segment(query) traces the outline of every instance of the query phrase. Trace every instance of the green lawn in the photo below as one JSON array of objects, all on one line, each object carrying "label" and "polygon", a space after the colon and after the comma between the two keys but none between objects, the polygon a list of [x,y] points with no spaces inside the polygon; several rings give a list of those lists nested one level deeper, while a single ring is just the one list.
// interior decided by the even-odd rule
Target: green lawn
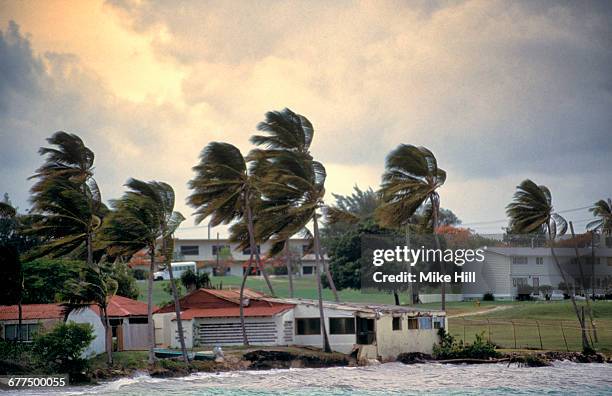
[{"label": "green lawn", "polygon": [[[392,294],[380,293],[363,293],[358,290],[343,290],[339,292],[341,300],[345,301],[360,302],[382,303],[393,304],[394,299]],[[300,298],[317,299],[317,294],[316,281],[311,277],[302,277],[294,279],[294,296]],[[224,288],[239,288],[243,278],[236,276],[223,276],[221,277],[212,277],[211,282],[216,287],[222,286]],[[159,305],[170,301],[170,295],[163,290],[163,285],[169,281],[154,281],[153,299],[154,303]],[[271,278],[272,285],[278,297],[289,297],[288,281],[286,277],[280,277],[278,278]],[[264,293],[269,294],[267,286],[264,279],[259,277],[250,277],[247,281],[247,287]],[[139,296],[139,300],[146,301],[147,294],[147,282],[139,281],[138,285],[141,291]],[[326,300],[333,300],[333,295],[330,289],[323,289],[323,298]],[[407,301],[407,297],[402,295],[402,302]]]},{"label": "green lawn", "polygon": [[[520,349],[542,347],[547,350],[581,350],[580,331],[577,327],[577,321],[569,301],[555,302],[530,302],[482,301],[479,305],[474,302],[447,302],[447,314],[451,316],[461,314],[472,314],[498,307],[506,308],[486,313],[449,319],[449,329],[452,334],[471,343],[475,334],[482,333],[493,342],[503,348],[515,348]],[[612,302],[599,301],[593,303],[593,308],[599,341],[596,345],[597,349],[607,352],[612,352]],[[339,292],[341,301],[381,303],[394,304],[393,295],[385,293],[363,293],[358,290],[343,290]],[[294,280],[295,297],[317,299],[316,283],[313,278],[302,277]],[[160,305],[170,301],[170,295],[163,290],[163,285],[168,281],[156,281],[154,285],[153,299],[155,304]],[[241,278],[234,276],[212,277],[213,286],[225,288],[240,286]],[[286,277],[271,278],[274,289],[279,297],[288,297],[288,282]],[[268,293],[267,287],[263,278],[253,277],[247,280],[247,287],[263,292]],[[146,302],[146,282],[138,282],[141,292],[139,299]],[[333,297],[329,289],[324,289],[324,299],[332,301]],[[439,303],[418,305],[433,309],[439,309]],[[401,295],[401,303],[407,302],[407,295]],[[591,332],[590,337],[595,338]]]},{"label": "green lawn", "polygon": [[[469,343],[473,340],[475,334],[482,333],[487,338],[501,347],[523,349],[530,348],[550,350],[571,350],[576,351],[581,349],[581,338],[579,326],[572,307],[569,301],[560,302],[521,302],[513,303],[509,309],[495,311],[486,314],[454,318],[449,319],[449,328],[451,333],[460,339],[465,338]],[[608,353],[612,351],[612,302],[602,301],[592,302],[595,324],[597,331],[598,341],[595,345],[597,349]],[[589,330],[589,337],[594,341],[595,335]]]}]

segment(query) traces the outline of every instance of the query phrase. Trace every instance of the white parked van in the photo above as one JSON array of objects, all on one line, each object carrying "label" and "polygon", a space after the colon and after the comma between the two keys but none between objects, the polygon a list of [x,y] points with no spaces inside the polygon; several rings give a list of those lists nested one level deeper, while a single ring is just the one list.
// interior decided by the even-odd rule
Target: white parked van
[{"label": "white parked van", "polygon": [[[186,271],[190,269],[195,273],[197,273],[197,267],[195,262],[191,261],[192,262],[175,262],[171,263],[173,274],[174,279],[180,279],[181,275]],[[154,280],[169,280],[170,278],[169,274],[168,269],[165,269],[161,271],[154,272]]]}]

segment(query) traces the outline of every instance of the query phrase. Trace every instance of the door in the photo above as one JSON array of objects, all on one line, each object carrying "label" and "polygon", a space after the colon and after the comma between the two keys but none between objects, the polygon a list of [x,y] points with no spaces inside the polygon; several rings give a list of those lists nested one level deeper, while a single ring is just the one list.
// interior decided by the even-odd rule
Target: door
[{"label": "door", "polygon": [[372,344],[376,340],[375,333],[375,326],[374,319],[372,319],[357,317],[356,320],[357,340],[357,344],[366,345]]}]

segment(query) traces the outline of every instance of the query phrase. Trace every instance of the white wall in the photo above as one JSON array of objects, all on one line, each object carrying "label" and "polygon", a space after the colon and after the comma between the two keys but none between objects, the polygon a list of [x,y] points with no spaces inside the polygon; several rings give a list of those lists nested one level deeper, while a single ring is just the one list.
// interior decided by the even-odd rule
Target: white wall
[{"label": "white wall", "polygon": [[[250,258],[250,254],[243,254],[242,249],[238,249],[238,243],[230,243],[228,239],[219,239],[219,242],[215,239],[177,239],[175,242],[175,252],[180,255],[180,246],[199,246],[199,255],[183,255],[182,257],[186,260],[199,260],[212,261],[216,260],[216,255],[212,255],[212,247],[215,245],[229,245],[233,259],[244,261]],[[309,243],[304,239],[292,239],[290,242],[291,249],[297,250],[301,250],[301,246]],[[265,255],[270,249],[272,245],[269,241],[260,246],[261,255]]]},{"label": "white wall", "polygon": [[67,318],[67,322],[82,323],[88,323],[92,325],[95,338],[84,352],[84,357],[90,357],[105,352],[105,330],[100,317],[91,308],[83,308],[81,309],[71,311]]},{"label": "white wall", "polygon": [[400,353],[411,352],[418,352],[431,354],[433,350],[433,345],[439,342],[438,330],[433,328],[432,322],[432,329],[408,329],[407,315],[401,315],[401,330],[393,330],[392,323],[393,319],[392,315],[387,314],[382,316],[376,320],[376,342],[378,355],[384,361],[395,360]]},{"label": "white wall", "polygon": [[[340,335],[335,335],[329,334],[330,329],[329,322],[329,317],[354,317],[354,311],[340,310],[325,308],[324,311],[326,329],[332,350],[344,353],[350,353],[356,342],[356,334]],[[294,319],[301,318],[320,318],[318,306],[314,305],[308,305],[300,304],[295,307],[293,311]],[[294,323],[294,345],[308,345],[318,347],[322,347],[322,335],[298,335],[295,333],[297,330]]]}]

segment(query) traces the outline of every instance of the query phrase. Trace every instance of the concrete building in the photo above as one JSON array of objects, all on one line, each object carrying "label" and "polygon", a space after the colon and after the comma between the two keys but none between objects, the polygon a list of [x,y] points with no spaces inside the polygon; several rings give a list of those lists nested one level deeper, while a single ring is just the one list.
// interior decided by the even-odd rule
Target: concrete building
[{"label": "concrete building", "polygon": [[[200,238],[188,239],[177,238],[175,242],[173,261],[196,261],[199,270],[216,274],[223,271],[225,275],[242,276],[246,264],[250,257],[250,249],[240,249],[237,243],[230,242],[229,239],[204,239]],[[315,272],[315,255],[310,252],[308,239],[290,239],[290,250],[293,270],[296,275],[303,276],[313,276]],[[285,259],[283,255],[271,259],[268,254],[272,243],[266,242],[258,246],[260,256],[265,267],[285,267]],[[326,261],[327,256],[323,256]]]},{"label": "concrete building", "polygon": [[[407,307],[389,305],[324,302],[325,324],[332,350],[345,353],[356,353],[359,358],[378,358],[384,360],[392,360],[401,352],[416,352],[431,353],[433,346],[438,340],[438,328],[446,326],[446,316],[443,311],[423,310]],[[314,300],[270,298],[249,289],[245,294],[245,325],[250,344],[282,346],[293,345],[321,347],[322,343],[318,302]],[[185,338],[188,348],[209,347],[215,345],[239,345],[243,343],[239,309],[239,290],[221,290],[199,289],[182,298],[181,305]],[[174,308],[172,304],[158,310],[154,315],[157,345],[161,347],[179,348]]]}]

